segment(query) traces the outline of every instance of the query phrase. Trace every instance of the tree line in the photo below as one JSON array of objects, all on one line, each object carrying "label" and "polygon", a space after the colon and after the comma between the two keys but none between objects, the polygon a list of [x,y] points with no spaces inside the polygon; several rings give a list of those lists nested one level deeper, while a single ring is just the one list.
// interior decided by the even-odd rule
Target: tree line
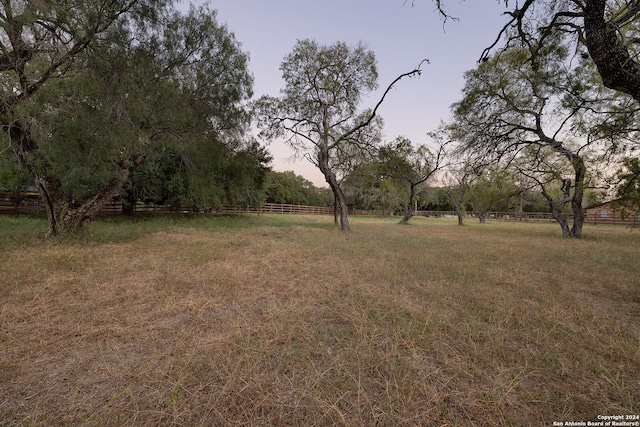
[{"label": "tree line", "polygon": [[[348,205],[377,206],[387,211],[402,209],[402,224],[410,221],[418,204],[432,203],[445,192],[447,201],[459,214],[460,224],[466,209],[484,212],[501,203],[519,203],[522,210],[529,199],[545,203],[567,237],[581,237],[586,199],[612,198],[637,201],[640,194],[637,133],[640,68],[636,55],[640,1],[587,0],[583,1],[530,0],[514,5],[505,1],[506,25],[496,31],[496,40],[481,54],[477,68],[466,73],[462,99],[451,106],[453,120],[425,133],[420,145],[401,136],[384,142],[378,109],[400,82],[421,76],[426,59],[417,58],[418,65],[393,79],[370,108],[362,108],[363,99],[379,87],[376,56],[364,43],[323,45],[309,39],[299,39],[280,65],[285,86],[279,97],[265,96],[252,101],[253,76],[248,68],[248,55],[227,27],[218,23],[216,11],[204,5],[182,13],[167,0],[91,0],[81,3],[61,1],[30,2],[6,0],[0,8],[0,78],[2,82],[0,104],[0,184],[6,189],[35,184],[48,214],[47,237],[70,232],[90,221],[104,203],[118,196],[129,210],[138,200],[194,207],[222,204],[256,205],[264,201],[335,205],[340,228],[349,230]],[[260,140],[282,139],[323,173],[331,193],[315,188],[293,174],[270,172],[270,154],[261,141],[250,134],[252,123],[258,127]],[[434,2],[444,20],[456,19],[447,13],[445,1]]]}]

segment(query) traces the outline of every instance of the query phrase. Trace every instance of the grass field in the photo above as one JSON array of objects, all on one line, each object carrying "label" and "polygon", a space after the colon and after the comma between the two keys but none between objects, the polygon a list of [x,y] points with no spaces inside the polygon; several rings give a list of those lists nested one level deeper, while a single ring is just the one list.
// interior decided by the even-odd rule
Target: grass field
[{"label": "grass field", "polygon": [[553,422],[597,420],[598,415],[631,415],[640,413],[640,231],[621,227],[586,225],[583,240],[561,239],[558,225],[495,222],[459,227],[450,219],[414,218],[409,226],[398,226],[395,219],[351,217],[353,232],[343,233],[334,227],[330,216],[241,216],[98,221],[75,235],[46,242],[41,239],[47,224],[41,219],[0,217],[0,426],[220,426],[224,425],[359,426],[551,426]]}]

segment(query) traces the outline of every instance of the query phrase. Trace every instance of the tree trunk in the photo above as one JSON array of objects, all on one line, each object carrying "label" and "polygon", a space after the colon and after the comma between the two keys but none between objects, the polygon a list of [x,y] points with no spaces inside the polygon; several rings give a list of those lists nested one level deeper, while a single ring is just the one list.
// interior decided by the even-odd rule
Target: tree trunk
[{"label": "tree trunk", "polygon": [[410,189],[410,194],[408,203],[405,209],[404,217],[400,220],[399,224],[407,224],[411,218],[415,215],[415,208],[416,190],[415,192],[416,186],[413,184],[411,184]]},{"label": "tree trunk", "polygon": [[478,215],[480,223],[484,224],[485,223],[488,216],[488,212],[484,211],[480,211],[479,213],[478,211]]},{"label": "tree trunk", "polygon": [[111,179],[92,197],[73,209],[68,209],[60,219],[57,233],[62,234],[72,232],[91,221],[99,212],[104,205],[109,202],[127,180],[132,170],[131,168],[122,168],[117,171],[117,175]]},{"label": "tree trunk", "polygon": [[574,186],[574,193],[571,202],[571,206],[573,214],[573,224],[569,236],[573,238],[580,238],[581,236],[583,226],[585,219],[585,212],[582,205],[584,194],[584,182],[586,174],[586,167],[582,158],[578,156],[573,156],[572,163],[575,171]]},{"label": "tree trunk", "polygon": [[342,230],[349,231],[350,229],[349,221],[348,216],[348,207],[344,193],[336,179],[335,174],[329,172],[329,176],[325,176],[328,183],[333,192],[340,210],[340,225]]},{"label": "tree trunk", "polygon": [[569,227],[568,222],[564,214],[560,210],[561,207],[570,200],[569,193],[570,195],[571,179],[564,179],[562,189],[564,196],[562,199],[556,202],[547,192],[543,184],[539,182],[540,183],[543,195],[547,201],[552,212],[553,218],[558,222],[561,227],[563,237],[571,237],[571,231]]},{"label": "tree trunk", "polygon": [[125,215],[130,216],[134,214],[137,198],[134,192],[130,188],[126,188],[122,193],[122,214]]},{"label": "tree trunk", "polygon": [[[345,195],[340,186],[336,176],[329,166],[328,144],[325,144],[323,148],[320,151],[318,157],[318,165],[334,195],[335,203],[335,209],[340,209],[340,225],[342,230],[349,231],[350,229],[348,214],[348,208]],[[333,214],[337,216],[337,212],[335,210]]]},{"label": "tree trunk", "polygon": [[585,38],[589,54],[595,63],[606,87],[626,93],[632,96],[636,101],[640,101],[640,66],[634,58],[630,56],[630,52],[618,37],[616,28],[608,23],[605,14],[607,0],[587,0],[585,4],[584,20]]},{"label": "tree trunk", "polygon": [[84,202],[79,206],[71,208],[66,201],[61,182],[52,172],[52,166],[40,151],[37,143],[20,123],[14,123],[3,127],[15,149],[16,154],[19,160],[29,171],[33,176],[38,188],[48,216],[48,226],[45,238],[71,232],[89,222],[99,211],[103,205],[111,199],[129,177],[130,172],[144,161],[145,156],[141,155],[134,159],[128,167],[120,167],[115,177],[110,180],[92,197]]}]

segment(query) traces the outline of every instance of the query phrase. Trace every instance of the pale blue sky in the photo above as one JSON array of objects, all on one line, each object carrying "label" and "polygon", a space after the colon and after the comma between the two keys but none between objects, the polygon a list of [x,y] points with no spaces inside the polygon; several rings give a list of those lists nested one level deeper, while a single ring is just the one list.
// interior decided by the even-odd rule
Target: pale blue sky
[{"label": "pale blue sky", "polygon": [[[399,75],[415,68],[422,59],[428,59],[431,64],[424,64],[421,78],[402,80],[388,96],[379,111],[385,122],[385,140],[391,140],[400,135],[406,136],[416,144],[427,143],[427,133],[449,118],[449,106],[460,98],[464,71],[474,68],[483,49],[492,43],[506,19],[502,14],[505,10],[503,3],[497,0],[445,0],[447,11],[460,19],[443,23],[435,8],[434,0],[415,0],[412,8],[410,0],[299,0],[214,0],[209,3],[211,7],[218,10],[218,22],[227,24],[250,57],[250,69],[255,79],[254,91],[256,97],[267,94],[277,97],[283,85],[279,66],[285,55],[289,53],[298,39],[314,39],[323,44],[332,44],[339,40],[355,46],[361,40],[377,55],[380,90],[367,98],[362,105],[363,109],[373,107],[384,89]],[[280,171],[291,170],[320,186],[327,186],[321,173],[305,160],[291,161],[292,152],[281,142],[273,141],[268,146],[274,158],[273,168]],[[193,1],[196,5],[203,2]]]}]

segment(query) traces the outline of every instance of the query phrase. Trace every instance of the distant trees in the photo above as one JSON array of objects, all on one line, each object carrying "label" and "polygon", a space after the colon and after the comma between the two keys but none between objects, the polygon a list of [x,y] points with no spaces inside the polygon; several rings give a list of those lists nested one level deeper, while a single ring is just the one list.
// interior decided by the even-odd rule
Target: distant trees
[{"label": "distant trees", "polygon": [[373,109],[358,111],[362,98],[378,87],[375,55],[362,43],[352,47],[340,42],[330,46],[323,46],[312,40],[300,40],[295,45],[292,52],[283,59],[281,66],[285,87],[280,98],[265,96],[259,99],[255,104],[262,136],[271,139],[283,136],[296,153],[316,165],[323,174],[336,199],[336,204],[340,209],[340,223],[343,230],[349,229],[347,200],[340,184],[339,172],[345,169],[345,164],[355,150],[367,150],[379,140],[382,122],[376,113],[389,91],[400,79],[420,74],[419,68],[401,75],[391,83]]},{"label": "distant trees", "polygon": [[466,157],[460,159],[455,163],[448,167],[444,179],[447,196],[457,215],[458,225],[462,226],[464,222],[464,218],[467,210],[467,194],[472,184],[480,174],[482,169]]},{"label": "distant trees", "polygon": [[398,179],[384,175],[381,171],[382,166],[377,157],[372,156],[368,161],[359,164],[344,178],[342,186],[350,206],[360,209],[380,210],[384,216],[392,215],[403,207],[403,204],[408,196],[407,187]]},{"label": "distant trees", "polygon": [[617,209],[624,215],[628,214],[628,211],[633,211],[640,214],[640,159],[636,158],[628,158],[624,160],[623,165],[618,172],[617,176],[620,181],[617,191],[618,200],[615,201],[614,206]]},{"label": "distant trees", "polygon": [[513,211],[516,204],[520,197],[521,190],[515,184],[509,172],[494,168],[484,171],[467,190],[466,199],[478,216],[480,222],[485,223],[490,212],[504,212]]},{"label": "distant trees", "polygon": [[291,171],[282,172],[272,171],[267,174],[264,191],[265,195],[265,201],[268,203],[276,203],[315,206],[330,206],[334,200],[331,190],[327,188],[317,188],[309,181]]}]

